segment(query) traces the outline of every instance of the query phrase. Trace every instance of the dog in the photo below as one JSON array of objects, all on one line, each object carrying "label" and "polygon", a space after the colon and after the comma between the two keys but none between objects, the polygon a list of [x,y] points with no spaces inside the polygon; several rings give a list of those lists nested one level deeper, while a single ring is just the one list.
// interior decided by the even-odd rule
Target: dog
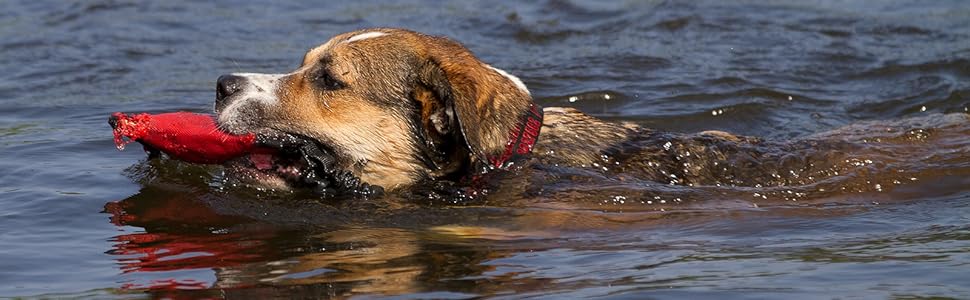
[{"label": "dog", "polygon": [[[800,186],[816,192],[827,189],[817,183],[858,170],[857,161],[898,161],[906,155],[891,155],[843,138],[847,130],[781,143],[719,131],[679,134],[656,131],[626,122],[605,122],[569,107],[539,107],[521,79],[477,59],[472,52],[454,40],[401,29],[375,28],[343,33],[306,52],[299,68],[287,74],[236,73],[218,77],[215,110],[219,127],[231,133],[279,134],[300,137],[326,148],[337,168],[350,172],[361,181],[390,191],[403,190],[431,181],[470,182],[482,174],[530,165],[533,169],[621,180],[628,178],[680,186]],[[256,179],[262,185],[285,188],[293,185],[293,179],[276,171],[264,171]],[[872,190],[873,181],[889,181],[889,177],[880,179],[868,178],[856,188]],[[967,117],[961,113],[954,122],[965,125]],[[840,182],[841,188],[854,185]]]}]

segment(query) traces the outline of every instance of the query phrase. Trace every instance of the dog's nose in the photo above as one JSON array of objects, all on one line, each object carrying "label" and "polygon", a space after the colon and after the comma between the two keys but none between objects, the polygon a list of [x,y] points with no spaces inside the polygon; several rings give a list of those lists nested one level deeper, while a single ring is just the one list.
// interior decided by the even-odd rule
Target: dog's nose
[{"label": "dog's nose", "polygon": [[216,96],[216,106],[219,107],[223,106],[223,102],[233,94],[240,91],[242,89],[245,79],[244,77],[233,75],[222,75],[217,79]]}]

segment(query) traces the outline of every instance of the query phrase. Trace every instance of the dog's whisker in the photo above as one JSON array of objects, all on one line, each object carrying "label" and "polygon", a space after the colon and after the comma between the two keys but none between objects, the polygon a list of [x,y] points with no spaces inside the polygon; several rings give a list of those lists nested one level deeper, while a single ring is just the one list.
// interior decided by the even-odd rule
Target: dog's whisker
[{"label": "dog's whisker", "polygon": [[236,73],[237,72],[243,72],[241,65],[235,60],[230,58],[230,62],[234,65]]}]

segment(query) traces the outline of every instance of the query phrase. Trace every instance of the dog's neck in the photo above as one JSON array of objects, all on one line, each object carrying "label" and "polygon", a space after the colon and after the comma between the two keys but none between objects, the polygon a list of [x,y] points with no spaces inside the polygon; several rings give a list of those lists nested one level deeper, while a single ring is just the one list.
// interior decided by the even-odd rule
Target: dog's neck
[{"label": "dog's neck", "polygon": [[[636,124],[625,122],[607,122],[588,115],[574,108],[562,107],[546,107],[544,113],[542,136],[534,147],[534,156],[537,163],[549,165],[572,166],[591,165],[602,160],[601,156],[611,148],[623,142],[633,135],[644,130]],[[571,145],[563,148],[562,145]]]},{"label": "dog's neck", "polygon": [[541,106],[531,103],[528,109],[520,116],[520,120],[516,126],[509,132],[509,138],[504,151],[501,155],[488,157],[489,163],[491,167],[501,169],[507,168],[516,161],[527,156],[532,152],[535,145],[538,142],[543,122],[544,113]]}]

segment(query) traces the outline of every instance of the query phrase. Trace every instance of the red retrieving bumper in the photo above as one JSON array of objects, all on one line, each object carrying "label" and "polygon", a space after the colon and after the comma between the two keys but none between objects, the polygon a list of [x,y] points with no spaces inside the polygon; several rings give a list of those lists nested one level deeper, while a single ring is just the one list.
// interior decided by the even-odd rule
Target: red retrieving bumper
[{"label": "red retrieving bumper", "polygon": [[255,152],[272,151],[268,149],[255,147],[255,134],[232,135],[220,130],[211,115],[186,112],[165,113],[152,115],[145,113],[129,115],[118,112],[109,117],[109,123],[114,131],[114,140],[119,150],[123,150],[125,145],[134,141],[141,142],[147,151],[157,150],[167,154],[171,158],[192,163],[211,164],[219,164],[231,159],[243,156]]}]

